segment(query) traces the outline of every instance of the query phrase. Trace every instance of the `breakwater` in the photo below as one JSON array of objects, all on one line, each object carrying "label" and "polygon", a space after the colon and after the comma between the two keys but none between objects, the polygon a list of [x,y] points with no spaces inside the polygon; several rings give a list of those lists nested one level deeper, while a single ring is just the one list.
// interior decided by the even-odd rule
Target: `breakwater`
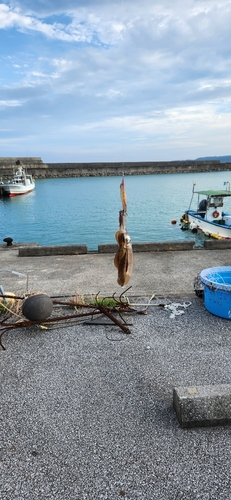
[{"label": "breakwater", "polygon": [[12,170],[16,168],[16,161],[20,160],[21,164],[27,169],[28,174],[32,174],[34,178],[52,178],[75,177],[88,177],[111,176],[134,175],[167,174],[202,172],[231,171],[231,162],[222,163],[218,160],[172,161],[153,162],[149,161],[145,162],[120,162],[66,163],[44,163],[40,157],[0,157],[0,178],[5,179],[12,175]]}]

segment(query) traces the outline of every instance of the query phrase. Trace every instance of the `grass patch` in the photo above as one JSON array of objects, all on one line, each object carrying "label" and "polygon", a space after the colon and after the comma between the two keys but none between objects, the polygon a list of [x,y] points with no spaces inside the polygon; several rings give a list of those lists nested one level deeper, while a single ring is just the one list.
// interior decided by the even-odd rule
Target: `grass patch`
[{"label": "grass patch", "polygon": [[104,298],[98,298],[94,299],[92,303],[96,306],[99,305],[106,307],[110,307],[112,308],[118,306],[118,301],[111,297],[108,297]]}]

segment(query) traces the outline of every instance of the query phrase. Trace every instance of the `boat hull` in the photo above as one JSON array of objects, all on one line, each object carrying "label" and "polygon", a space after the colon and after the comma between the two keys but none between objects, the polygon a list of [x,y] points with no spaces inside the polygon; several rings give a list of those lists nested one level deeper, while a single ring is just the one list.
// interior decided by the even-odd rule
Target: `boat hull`
[{"label": "boat hull", "polygon": [[23,194],[32,193],[30,192],[34,190],[34,188],[33,186],[28,189],[23,186],[21,186],[23,187],[16,190],[15,188],[11,189],[12,188],[6,189],[3,188],[4,194],[11,197],[14,196],[18,196]]},{"label": "boat hull", "polygon": [[187,211],[187,221],[184,222],[188,224],[188,229],[192,230],[192,232],[196,232],[198,230],[202,231],[206,236],[209,236],[218,239],[231,239],[231,225],[224,224],[211,221],[204,220],[202,217],[190,214],[190,210],[188,213]]},{"label": "boat hull", "polygon": [[35,186],[34,184],[30,185],[31,186],[16,185],[12,185],[8,184],[10,185],[2,185],[1,188],[5,196],[13,197],[14,196],[26,194],[34,190]]}]

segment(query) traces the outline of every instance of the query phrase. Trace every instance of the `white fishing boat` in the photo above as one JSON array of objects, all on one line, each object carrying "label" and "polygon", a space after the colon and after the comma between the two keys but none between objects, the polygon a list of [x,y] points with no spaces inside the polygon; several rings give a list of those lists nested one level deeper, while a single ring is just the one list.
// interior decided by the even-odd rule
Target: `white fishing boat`
[{"label": "white fishing boat", "polygon": [[[220,190],[209,190],[195,191],[195,185],[194,183],[189,209],[185,211],[181,218],[181,229],[183,230],[188,229],[195,233],[199,230],[203,232],[206,235],[218,239],[231,239],[231,213],[225,212],[223,208],[224,204],[224,200],[231,196],[230,185],[228,181],[226,184],[226,189]],[[191,206],[195,197],[197,198],[196,206],[193,210]]]},{"label": "white fishing boat", "polygon": [[23,168],[24,167],[19,166],[13,176],[11,180],[1,182],[0,184],[0,188],[3,194],[4,195],[12,197],[18,195],[29,193],[29,192],[34,190],[35,186],[35,184],[32,175],[28,175]]}]

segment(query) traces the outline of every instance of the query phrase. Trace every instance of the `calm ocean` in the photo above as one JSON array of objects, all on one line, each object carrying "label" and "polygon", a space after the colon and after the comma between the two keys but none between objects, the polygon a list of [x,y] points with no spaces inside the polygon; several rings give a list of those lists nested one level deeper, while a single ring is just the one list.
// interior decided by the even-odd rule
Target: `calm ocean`
[{"label": "calm ocean", "polygon": [[[121,208],[120,193],[120,177],[92,177],[90,178],[69,178],[36,180],[36,187],[34,192],[12,198],[0,197],[1,239],[10,236],[16,242],[36,242],[40,245],[86,244],[89,250],[97,250],[98,244],[115,243],[114,233],[118,228],[118,213]],[[193,183],[196,182],[196,189],[209,189],[224,188],[224,182],[231,181],[231,172],[226,172],[186,174],[152,175],[134,176],[125,177],[128,210],[127,223],[127,230],[133,242],[148,242],[195,239],[200,247],[202,236],[198,236],[188,231],[180,231],[180,217],[189,206]],[[225,206],[225,211],[231,211],[231,202],[229,199]],[[172,219],[178,220],[176,225],[171,224]]]}]

